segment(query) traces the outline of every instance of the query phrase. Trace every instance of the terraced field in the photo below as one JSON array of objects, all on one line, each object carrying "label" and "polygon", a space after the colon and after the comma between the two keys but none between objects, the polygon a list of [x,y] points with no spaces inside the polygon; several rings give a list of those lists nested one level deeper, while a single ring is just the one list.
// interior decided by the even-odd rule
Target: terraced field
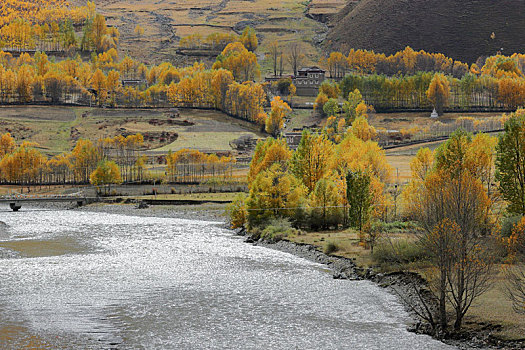
[{"label": "terraced field", "polygon": [[[117,26],[121,33],[121,50],[143,60],[154,62],[174,59],[182,63],[195,59],[177,56],[176,51],[180,38],[192,34],[198,33],[205,35],[215,32],[230,33],[240,33],[248,24],[256,29],[262,46],[258,51],[260,60],[264,57],[265,47],[270,41],[278,39],[285,47],[288,42],[299,41],[304,44],[304,51],[310,63],[317,62],[320,54],[319,47],[329,29],[323,24],[306,16],[309,9],[313,12],[326,14],[338,12],[344,5],[346,0],[313,0],[311,4],[307,1],[291,0],[126,0],[95,0],[98,11],[107,16],[109,24]],[[137,37],[133,31],[138,23],[145,29],[144,37]]]},{"label": "terraced field", "polygon": [[173,117],[169,109],[105,109],[81,107],[33,107],[0,107],[0,133],[9,132],[20,142],[24,140],[38,143],[39,147],[44,153],[52,155],[70,150],[79,138],[94,139],[139,133],[144,135],[146,149],[165,152],[176,151],[182,148],[192,148],[204,151],[231,151],[230,142],[245,135],[255,138],[264,137],[254,125],[244,121],[232,118],[220,112],[200,110],[182,110],[179,116]]}]

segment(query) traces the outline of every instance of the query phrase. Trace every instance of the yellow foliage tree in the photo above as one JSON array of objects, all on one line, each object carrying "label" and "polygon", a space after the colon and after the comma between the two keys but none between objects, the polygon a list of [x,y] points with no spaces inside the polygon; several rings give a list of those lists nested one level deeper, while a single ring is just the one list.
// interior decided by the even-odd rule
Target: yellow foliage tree
[{"label": "yellow foliage tree", "polygon": [[358,138],[365,141],[373,140],[377,135],[376,129],[368,123],[367,119],[363,116],[358,116],[354,121],[349,131]]},{"label": "yellow foliage tree", "polygon": [[255,149],[254,154],[250,163],[250,169],[248,175],[248,181],[249,185],[253,182],[258,174],[270,168],[273,164],[277,163],[283,166],[287,163],[291,156],[291,152],[285,140],[281,139],[269,138],[263,141],[259,141]]},{"label": "yellow foliage tree", "polygon": [[269,116],[266,120],[265,124],[265,128],[266,132],[276,137],[281,131],[284,125],[284,120],[292,111],[288,104],[280,98],[282,97],[276,96],[271,103],[271,111]]},{"label": "yellow foliage tree", "polygon": [[213,64],[213,69],[218,69],[223,68],[231,71],[236,80],[240,82],[243,81],[252,81],[256,79],[260,76],[260,68],[258,64],[256,55],[245,48],[241,42],[235,42],[227,45],[221,54],[217,57],[217,61]]},{"label": "yellow foliage tree", "polygon": [[95,186],[99,187],[100,186],[104,187],[106,195],[110,189],[111,184],[118,184],[122,183],[121,174],[119,168],[115,162],[111,161],[104,160],[99,163],[97,167],[90,175],[90,183]]},{"label": "yellow foliage tree", "polygon": [[427,91],[427,96],[433,105],[439,115],[443,115],[443,108],[448,104],[448,100],[450,95],[450,86],[448,80],[445,75],[440,73],[436,73],[433,78],[431,82]]}]

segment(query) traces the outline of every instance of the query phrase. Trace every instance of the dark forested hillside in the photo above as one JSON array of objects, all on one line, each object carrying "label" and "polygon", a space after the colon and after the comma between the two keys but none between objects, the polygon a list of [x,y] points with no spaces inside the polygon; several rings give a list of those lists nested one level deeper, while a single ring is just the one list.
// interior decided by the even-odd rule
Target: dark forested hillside
[{"label": "dark forested hillside", "polygon": [[493,54],[503,49],[502,54],[509,54],[525,51],[525,0],[439,0],[363,0],[356,6],[349,7],[339,17],[327,39],[326,44],[329,49],[343,51],[353,48],[372,49],[379,52],[392,53],[402,49],[407,45],[417,50],[423,49],[427,51],[438,52],[462,61],[473,62],[480,56]]}]

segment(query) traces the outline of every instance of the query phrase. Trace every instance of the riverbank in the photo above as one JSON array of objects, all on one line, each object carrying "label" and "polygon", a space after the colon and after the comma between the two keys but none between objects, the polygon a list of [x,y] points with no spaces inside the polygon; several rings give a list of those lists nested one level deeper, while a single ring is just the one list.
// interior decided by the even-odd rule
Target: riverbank
[{"label": "riverbank", "polygon": [[[399,301],[410,315],[413,322],[408,325],[408,329],[413,332],[423,334],[430,334],[429,326],[421,321],[410,307],[412,305],[419,309],[424,307],[423,303],[415,290],[426,289],[426,283],[418,274],[404,274],[399,272],[383,273],[377,273],[372,268],[362,265],[363,259],[358,259],[326,254],[313,244],[281,240],[277,242],[262,240],[254,240],[247,234],[245,241],[250,244],[288,253],[328,267],[331,271],[334,279],[363,280],[369,280],[386,289],[392,294],[396,295]],[[142,209],[138,209],[138,204],[94,204],[77,210],[149,217],[166,217],[221,222],[225,226],[224,205],[216,204],[170,206],[152,206]],[[463,349],[523,349],[525,345],[521,342],[500,340],[492,335],[501,327],[490,323],[463,332],[462,334],[446,337],[435,337],[445,343]]]},{"label": "riverbank", "polygon": [[[425,283],[413,275],[408,276],[397,273],[379,274],[370,269],[361,267],[354,259],[325,254],[312,244],[290,242],[283,240],[276,243],[265,241],[253,241],[248,237],[246,241],[252,244],[289,253],[326,266],[331,270],[334,278],[341,279],[357,280],[366,279],[374,282],[398,296],[398,300],[405,305],[406,310],[410,311],[408,305],[418,303],[418,297],[413,291],[414,283]],[[140,209],[138,203],[128,204],[106,204],[98,203],[76,209],[63,204],[57,204],[38,208],[42,210],[69,209],[77,211],[83,211],[145,217],[176,218],[216,222],[225,227],[225,219],[224,215],[225,205],[215,204],[175,206],[151,206]],[[445,343],[453,345],[461,349],[481,348],[486,349],[523,349],[523,343],[498,341],[492,337],[494,325],[488,324],[484,328],[474,332],[467,332],[461,335],[460,339],[444,339]],[[411,331],[419,333],[426,333],[427,329],[423,323],[419,322],[412,312],[413,324],[408,327]]]},{"label": "riverbank", "polygon": [[329,267],[333,271],[333,279],[364,280],[369,280],[386,289],[391,293],[397,296],[400,302],[411,316],[413,323],[408,326],[408,330],[417,333],[430,335],[443,342],[461,349],[506,349],[510,350],[525,349],[525,340],[504,340],[494,336],[502,327],[501,325],[483,322],[464,330],[458,334],[438,335],[432,334],[429,325],[416,314],[413,309],[420,310],[426,306],[437,307],[430,299],[429,294],[424,292],[428,289],[427,283],[419,274],[398,272],[381,273],[375,272],[371,267],[366,268],[356,263],[356,259],[333,255],[329,255],[319,250],[319,247],[312,244],[295,242],[284,239],[277,242],[265,240],[254,240],[247,234],[247,242],[256,245],[289,253]]}]

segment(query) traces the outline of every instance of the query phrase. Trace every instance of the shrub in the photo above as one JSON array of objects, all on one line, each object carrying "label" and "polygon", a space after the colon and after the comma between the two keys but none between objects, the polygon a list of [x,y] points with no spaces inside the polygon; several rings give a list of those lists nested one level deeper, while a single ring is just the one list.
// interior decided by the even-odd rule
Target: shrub
[{"label": "shrub", "polygon": [[281,78],[277,83],[277,88],[278,92],[282,95],[289,95],[289,89],[292,82],[291,78]]},{"label": "shrub", "polygon": [[336,243],[332,242],[328,242],[327,244],[326,242],[324,249],[324,253],[328,255],[333,253],[339,250],[340,249],[338,245]]},{"label": "shrub", "polygon": [[382,222],[381,224],[384,232],[393,233],[401,232],[405,231],[414,230],[414,231],[419,229],[418,224],[412,221],[395,221],[393,222]]},{"label": "shrub", "polygon": [[260,238],[271,241],[276,242],[290,235],[295,234],[299,234],[300,231],[292,227],[292,226],[289,220],[285,218],[272,218],[268,223],[268,225],[261,230]]},{"label": "shrub", "polygon": [[381,240],[372,253],[373,260],[381,264],[401,264],[399,265],[428,260],[428,256],[420,243],[404,239],[400,239],[396,240]]},{"label": "shrub", "polygon": [[515,225],[521,220],[521,216],[510,216],[512,217],[507,217],[503,218],[501,225],[501,229],[500,233],[502,237],[510,237],[514,228]]},{"label": "shrub", "polygon": [[230,226],[232,229],[245,227],[247,220],[248,212],[247,212],[245,200],[246,200],[245,195],[239,194],[230,205],[227,206],[226,210],[229,217],[230,222]]}]

